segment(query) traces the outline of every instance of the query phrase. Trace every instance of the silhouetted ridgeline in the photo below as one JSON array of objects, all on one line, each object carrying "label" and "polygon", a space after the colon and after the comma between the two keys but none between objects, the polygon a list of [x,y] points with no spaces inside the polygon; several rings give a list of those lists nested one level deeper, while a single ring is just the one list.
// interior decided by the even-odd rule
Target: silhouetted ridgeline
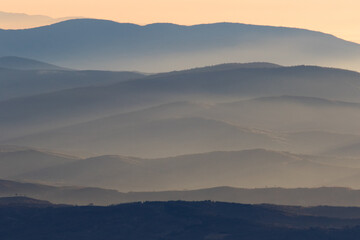
[{"label": "silhouetted ridgeline", "polygon": [[300,29],[280,27],[261,26],[231,23],[220,23],[189,26],[161,23],[142,26],[95,19],[76,19],[38,28],[14,31],[0,30],[0,51],[3,56],[25,56],[50,62],[71,68],[86,69],[138,70],[148,72],[154,72],[174,70],[231,62],[269,61],[287,65],[304,64],[317,64],[327,66],[345,67],[359,70],[359,64],[360,48],[358,44],[345,41],[328,34]]},{"label": "silhouetted ridgeline", "polygon": [[360,197],[360,190],[356,190],[344,188],[329,187],[317,188],[299,188],[295,189],[273,188],[246,189],[226,187],[221,187],[193,190],[154,192],[120,192],[113,190],[89,187],[67,187],[53,186],[4,180],[0,180],[0,197],[21,196],[26,196],[34,198],[47,200],[59,204],[68,204],[87,205],[92,203],[98,205],[105,205],[143,201],[168,201],[172,200],[197,201],[202,201],[206,200],[252,204],[261,204],[265,203],[270,204],[284,205],[315,206],[355,206],[360,207],[359,199]]},{"label": "silhouetted ridgeline", "polygon": [[39,200],[26,197],[16,196],[18,197],[6,197],[0,198],[0,207],[42,207],[46,207],[55,206],[55,205],[47,201]]},{"label": "silhouetted ridgeline", "polygon": [[340,213],[340,218],[323,217],[319,214],[303,213],[291,211],[287,208],[268,206],[245,205],[215,202],[151,202],[126,204],[108,207],[51,207],[44,208],[24,206],[12,207],[0,206],[0,238],[16,240],[55,239],[99,240],[104,239],[112,240],[127,239],[171,240],[200,239],[227,239],[286,240],[290,239],[295,240],[326,240],[330,239],[353,240],[360,237],[360,219],[346,218]]}]

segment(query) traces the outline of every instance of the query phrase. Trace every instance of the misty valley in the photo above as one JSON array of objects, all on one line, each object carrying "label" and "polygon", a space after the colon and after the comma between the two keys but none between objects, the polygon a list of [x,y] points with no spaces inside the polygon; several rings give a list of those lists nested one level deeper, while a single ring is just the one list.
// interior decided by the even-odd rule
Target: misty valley
[{"label": "misty valley", "polygon": [[360,45],[318,32],[299,29],[224,23],[187,26],[168,24],[137,25],[90,19],[76,19],[42,27],[22,30],[0,30],[0,239],[12,240],[29,239],[97,239],[231,239],[262,240],[301,239],[360,239],[360,72]]}]

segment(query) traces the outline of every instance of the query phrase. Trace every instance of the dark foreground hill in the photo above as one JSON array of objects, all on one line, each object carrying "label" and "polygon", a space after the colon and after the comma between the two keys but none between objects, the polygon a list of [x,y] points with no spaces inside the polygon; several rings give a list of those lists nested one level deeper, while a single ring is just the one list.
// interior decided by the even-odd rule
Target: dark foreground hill
[{"label": "dark foreground hill", "polygon": [[231,239],[262,240],[283,240],[287,239],[326,240],[330,239],[353,240],[360,238],[360,220],[352,218],[331,218],[313,214],[296,213],[284,207],[245,205],[215,202],[156,202],[136,203],[105,207],[62,207],[34,208],[21,206],[17,207],[0,207],[0,238],[9,240],[56,239],[61,240],[65,239],[90,240],[105,239],[110,240],[133,239],[164,240],[169,239],[173,240],[182,239]]},{"label": "dark foreground hill", "polygon": [[26,197],[16,196],[18,197],[8,197],[0,198],[0,207],[47,207],[54,206],[53,204],[47,201],[39,200]]}]

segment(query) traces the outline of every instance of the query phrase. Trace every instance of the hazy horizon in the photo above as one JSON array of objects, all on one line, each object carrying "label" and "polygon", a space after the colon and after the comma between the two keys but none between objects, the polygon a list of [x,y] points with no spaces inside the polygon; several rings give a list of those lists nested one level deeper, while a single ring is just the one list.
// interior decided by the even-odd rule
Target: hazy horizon
[{"label": "hazy horizon", "polygon": [[[308,0],[299,2],[292,1],[276,0],[270,2],[265,0],[259,0],[255,1],[245,0],[240,1],[234,0],[228,0],[220,2],[215,0],[208,1],[200,0],[191,1],[177,0],[170,1],[158,0],[150,2],[143,0],[132,1],[128,0],[123,1],[109,0],[98,2],[99,1],[80,0],[75,2],[66,0],[57,0],[49,2],[48,1],[36,0],[30,2],[25,0],[13,0],[2,4],[0,11],[14,13],[21,13],[31,15],[40,15],[47,16],[54,19],[76,16],[87,18],[105,19],[120,22],[129,22],[141,25],[162,22],[166,22],[184,25],[191,25],[221,22],[232,22],[259,25],[281,26],[301,28],[314,30],[332,34],[346,40],[360,43],[360,31],[357,24],[360,20],[358,12],[360,4],[357,0],[335,1],[328,1],[322,0],[312,1]],[[19,22],[19,29],[24,27]],[[0,24],[0,28],[7,28],[5,27]]]},{"label": "hazy horizon", "polygon": [[183,240],[187,239],[230,240],[237,239],[360,240],[360,93],[360,2],[353,0],[270,0],[102,0],[4,0],[0,7],[0,211],[0,239],[23,240],[47,239],[110,240]]},{"label": "hazy horizon", "polygon": [[168,24],[155,24],[144,26],[129,24],[123,24],[104,20],[88,19],[75,19],[45,27],[33,29],[0,31],[0,56],[16,56],[34,59],[72,69],[82,69],[124,71],[139,71],[149,73],[172,71],[232,62],[269,62],[287,66],[296,65],[315,65],[329,67],[334,67],[360,71],[360,44],[349,42],[324,33],[302,29],[229,23],[205,24],[201,25],[187,26]]}]

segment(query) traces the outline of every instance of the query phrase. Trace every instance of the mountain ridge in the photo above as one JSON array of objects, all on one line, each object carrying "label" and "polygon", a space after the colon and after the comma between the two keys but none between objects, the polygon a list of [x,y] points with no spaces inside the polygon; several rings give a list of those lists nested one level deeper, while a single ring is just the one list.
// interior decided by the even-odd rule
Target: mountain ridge
[{"label": "mountain ridge", "polygon": [[[185,26],[170,24],[155,24],[143,26],[133,24],[94,19],[76,19],[42,27],[20,31],[0,31],[0,50],[7,55],[16,55],[42,59],[64,66],[80,69],[90,69],[135,70],[145,72],[154,72],[185,69],[192,67],[217,64],[224,62],[236,62],[267,61],[271,59],[280,64],[289,64],[293,65],[307,63],[342,67],[347,65],[354,69],[360,70],[357,64],[359,60],[357,54],[360,50],[360,45],[337,38],[335,36],[309,30],[280,27],[263,26],[234,23],[220,23]],[[291,54],[278,54],[284,50],[285,42]],[[41,38],[48,44],[39,46],[36,42]],[[19,36],[23,39],[28,39],[27,43],[20,41]],[[94,62],[90,59],[96,56],[98,61]],[[30,43],[32,44],[32,48],[25,48]],[[60,36],[68,36],[72,37],[62,37],[60,42]],[[343,61],[339,61],[340,57]]]},{"label": "mountain ridge", "polygon": [[[121,24],[125,26],[131,26],[143,28],[170,27],[175,27],[179,28],[181,27],[190,28],[192,27],[199,28],[203,26],[207,26],[211,25],[220,26],[238,25],[246,27],[256,27],[261,28],[266,27],[283,30],[290,29],[295,31],[299,30],[301,31],[310,32],[316,34],[322,34],[326,35],[343,40],[343,39],[339,38],[332,34],[319,31],[302,28],[295,27],[277,26],[268,25],[250,24],[235,22],[222,22],[206,23],[190,25],[185,25],[167,22],[162,22],[146,24],[142,25],[133,23],[119,22],[113,20],[109,20],[92,18],[82,18],[78,19],[70,19],[55,23],[45,26],[35,27],[38,28],[45,28],[50,27],[56,25],[67,25],[71,23],[77,23],[80,25],[84,24],[84,25],[92,23],[105,24],[105,23],[114,24]],[[360,45],[360,44],[350,41],[346,41],[348,42]]]},{"label": "mountain ridge", "polygon": [[42,199],[58,204],[85,205],[93,204],[105,206],[107,205],[133,202],[156,201],[204,201],[208,200],[213,201],[227,202],[247,204],[271,204],[293,206],[306,206],[310,207],[321,206],[337,206],[360,207],[358,200],[360,194],[360,190],[339,187],[301,188],[258,188],[252,189],[228,187],[215,187],[203,189],[187,190],[178,190],[157,192],[153,191],[149,192],[137,192],[133,191],[127,192],[120,192],[115,190],[90,187],[68,186],[53,186],[36,183],[24,182],[18,182],[0,179],[0,197],[26,196],[31,198]]},{"label": "mountain ridge", "polygon": [[[108,187],[122,191],[137,191],[186,189],[207,188],[211,186],[229,186],[253,188],[255,187],[278,186],[291,188],[301,186],[312,187],[323,186],[340,178],[352,176],[359,173],[359,169],[328,164],[314,161],[309,157],[305,157],[298,154],[260,149],[237,151],[221,151],[208,153],[194,154],[173,157],[150,159],[143,159],[118,156],[102,156],[74,161],[53,167],[44,168],[11,177],[10,179],[43,182],[64,185],[73,185],[103,187]],[[287,183],[282,182],[283,177],[288,179]],[[277,175],[272,174],[276,171]]]}]

